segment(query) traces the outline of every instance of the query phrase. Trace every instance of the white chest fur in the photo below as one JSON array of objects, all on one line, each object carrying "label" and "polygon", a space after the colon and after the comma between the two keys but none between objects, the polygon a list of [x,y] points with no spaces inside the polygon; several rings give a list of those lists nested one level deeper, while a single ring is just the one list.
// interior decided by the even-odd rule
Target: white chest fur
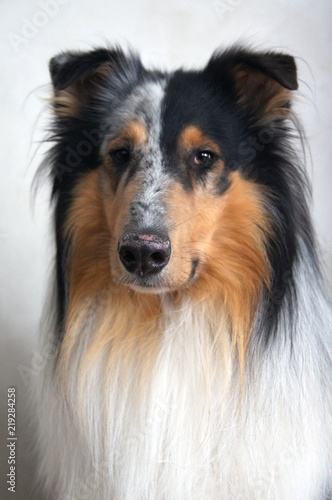
[{"label": "white chest fur", "polygon": [[44,441],[44,462],[50,489],[56,484],[56,499],[77,500],[96,498],[104,500],[123,500],[252,499],[315,500],[327,474],[329,447],[325,444],[328,413],[324,407],[319,385],[315,354],[310,354],[308,348],[298,353],[286,345],[262,356],[251,353],[241,390],[238,371],[231,363],[231,350],[226,325],[218,326],[224,330],[222,343],[216,343],[203,307],[186,305],[175,311],[165,303],[162,339],[153,368],[146,369],[150,374],[144,386],[139,386],[141,355],[133,356],[129,362],[119,353],[110,379],[105,372],[105,352],[90,367],[79,397],[80,375],[79,363],[85,351],[90,328],[83,332],[69,372],[67,401],[60,394],[52,376],[47,380],[45,410],[50,417],[44,419],[41,436]]}]

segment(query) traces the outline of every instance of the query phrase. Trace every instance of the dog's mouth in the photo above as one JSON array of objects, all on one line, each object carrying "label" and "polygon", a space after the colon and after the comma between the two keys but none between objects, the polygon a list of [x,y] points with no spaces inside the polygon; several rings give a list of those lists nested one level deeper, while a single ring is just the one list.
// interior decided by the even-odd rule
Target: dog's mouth
[{"label": "dog's mouth", "polygon": [[170,239],[167,234],[144,231],[139,233],[125,233],[119,242],[118,247],[118,255],[121,266],[121,275],[120,279],[121,283],[138,292],[157,294],[175,290],[189,286],[195,280],[199,264],[199,259],[195,258],[191,259],[191,266],[189,271],[180,273],[180,275],[174,276],[171,267],[172,247]]}]

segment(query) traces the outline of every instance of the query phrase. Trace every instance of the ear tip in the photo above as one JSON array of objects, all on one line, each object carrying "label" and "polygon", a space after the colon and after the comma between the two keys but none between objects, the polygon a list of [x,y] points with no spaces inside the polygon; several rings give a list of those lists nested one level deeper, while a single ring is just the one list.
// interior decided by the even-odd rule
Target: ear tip
[{"label": "ear tip", "polygon": [[288,89],[293,91],[298,89],[297,72],[297,68],[295,60],[293,56],[286,54],[279,54],[279,67],[283,74],[284,78],[284,84]]},{"label": "ear tip", "polygon": [[57,90],[61,90],[62,89],[60,74],[61,76],[61,71],[64,66],[68,61],[70,59],[71,53],[67,52],[62,52],[57,55],[51,58],[49,62],[49,69],[53,85]]},{"label": "ear tip", "polygon": [[63,90],[76,79],[81,76],[87,74],[97,68],[102,64],[111,62],[113,63],[125,58],[124,53],[118,49],[97,48],[88,52],[74,51],[61,52],[50,60],[49,65],[49,69],[53,85],[56,90]]},{"label": "ear tip", "polygon": [[253,48],[237,44],[223,51],[219,49],[215,51],[207,65],[207,69],[223,67],[227,70],[238,65],[243,65],[265,73],[277,81],[283,86],[289,90],[298,90],[297,71],[296,63],[293,56],[281,52],[269,51],[258,51]]}]

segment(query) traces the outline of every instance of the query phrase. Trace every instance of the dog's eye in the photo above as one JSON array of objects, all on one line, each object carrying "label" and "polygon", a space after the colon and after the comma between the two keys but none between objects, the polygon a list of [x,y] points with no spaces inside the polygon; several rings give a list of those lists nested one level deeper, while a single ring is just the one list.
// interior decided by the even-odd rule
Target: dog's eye
[{"label": "dog's eye", "polygon": [[111,159],[116,165],[121,166],[125,165],[130,161],[131,155],[129,148],[118,148],[109,152],[109,156]]},{"label": "dog's eye", "polygon": [[204,150],[203,151],[199,151],[193,156],[193,160],[192,161],[195,166],[199,166],[208,167],[212,166],[216,159],[216,155],[210,151]]}]

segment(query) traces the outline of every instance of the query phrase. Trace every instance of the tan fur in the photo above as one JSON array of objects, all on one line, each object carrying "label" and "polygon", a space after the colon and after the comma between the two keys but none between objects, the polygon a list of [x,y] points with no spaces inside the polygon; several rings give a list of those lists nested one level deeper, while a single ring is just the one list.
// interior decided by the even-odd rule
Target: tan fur
[{"label": "tan fur", "polygon": [[215,152],[220,154],[221,152],[219,146],[213,141],[209,138],[205,136],[201,130],[197,127],[192,125],[185,128],[182,132],[179,138],[179,145],[180,149],[183,148],[188,151],[194,148],[206,149],[210,149]]},{"label": "tan fur", "polygon": [[[160,314],[160,300],[158,296],[137,294],[116,284],[112,278],[112,245],[116,249],[116,239],[112,237],[108,222],[118,221],[114,228],[115,233],[121,219],[121,211],[120,202],[117,198],[109,199],[110,205],[104,205],[100,189],[100,172],[94,171],[85,176],[76,187],[73,202],[66,224],[65,236],[71,240],[71,251],[70,256],[68,314],[65,333],[60,355],[61,373],[65,375],[70,361],[70,357],[79,336],[87,320],[89,308],[100,311],[94,333],[86,356],[82,365],[88,377],[90,363],[109,346],[108,373],[111,373],[112,359],[118,355],[120,351],[125,352],[125,358],[129,364],[132,356],[140,357],[142,373],[146,370],[154,356],[151,355],[151,349],[155,352],[157,327]],[[110,219],[107,223],[106,210],[110,215]],[[131,192],[126,192],[129,202]],[[121,201],[125,206],[125,201],[122,197]]]},{"label": "tan fur", "polygon": [[238,93],[238,100],[239,104],[248,106],[254,110],[261,119],[266,120],[275,119],[289,114],[289,110],[285,106],[291,101],[291,92],[274,80],[266,75],[258,71],[248,70],[243,69],[241,66],[237,66],[234,71],[234,76]]},{"label": "tan fur", "polygon": [[117,148],[128,146],[139,147],[144,144],[147,139],[148,135],[146,128],[143,124],[137,121],[133,121],[127,125],[117,137],[110,142],[108,146],[108,150],[110,151]]},{"label": "tan fur", "polygon": [[65,334],[60,354],[67,359],[75,343],[75,336],[79,334],[82,323],[86,318],[86,311],[103,290],[107,290],[111,280],[109,260],[110,236],[98,187],[99,172],[93,171],[88,174],[79,182],[74,191],[73,202],[69,212],[65,227],[64,235],[70,242],[69,268],[68,313]]},{"label": "tan fur", "polygon": [[79,115],[80,109],[80,104],[78,96],[69,89],[61,90],[55,91],[55,96],[50,100],[56,113],[57,114],[64,117],[76,116]]},{"label": "tan fur", "polygon": [[[171,187],[169,197],[169,207],[173,228],[170,233],[173,249],[168,272],[173,276],[174,286],[196,301],[205,300],[217,300],[221,309],[228,314],[233,337],[233,344],[243,362],[248,343],[254,312],[262,285],[269,286],[269,269],[264,244],[264,237],[269,231],[269,223],[264,208],[264,195],[255,184],[242,179],[238,173],[232,173],[231,178],[231,187],[223,197],[214,197],[202,189],[187,193],[176,183]],[[198,258],[200,262],[197,279],[193,284],[188,283],[192,261]]]}]

